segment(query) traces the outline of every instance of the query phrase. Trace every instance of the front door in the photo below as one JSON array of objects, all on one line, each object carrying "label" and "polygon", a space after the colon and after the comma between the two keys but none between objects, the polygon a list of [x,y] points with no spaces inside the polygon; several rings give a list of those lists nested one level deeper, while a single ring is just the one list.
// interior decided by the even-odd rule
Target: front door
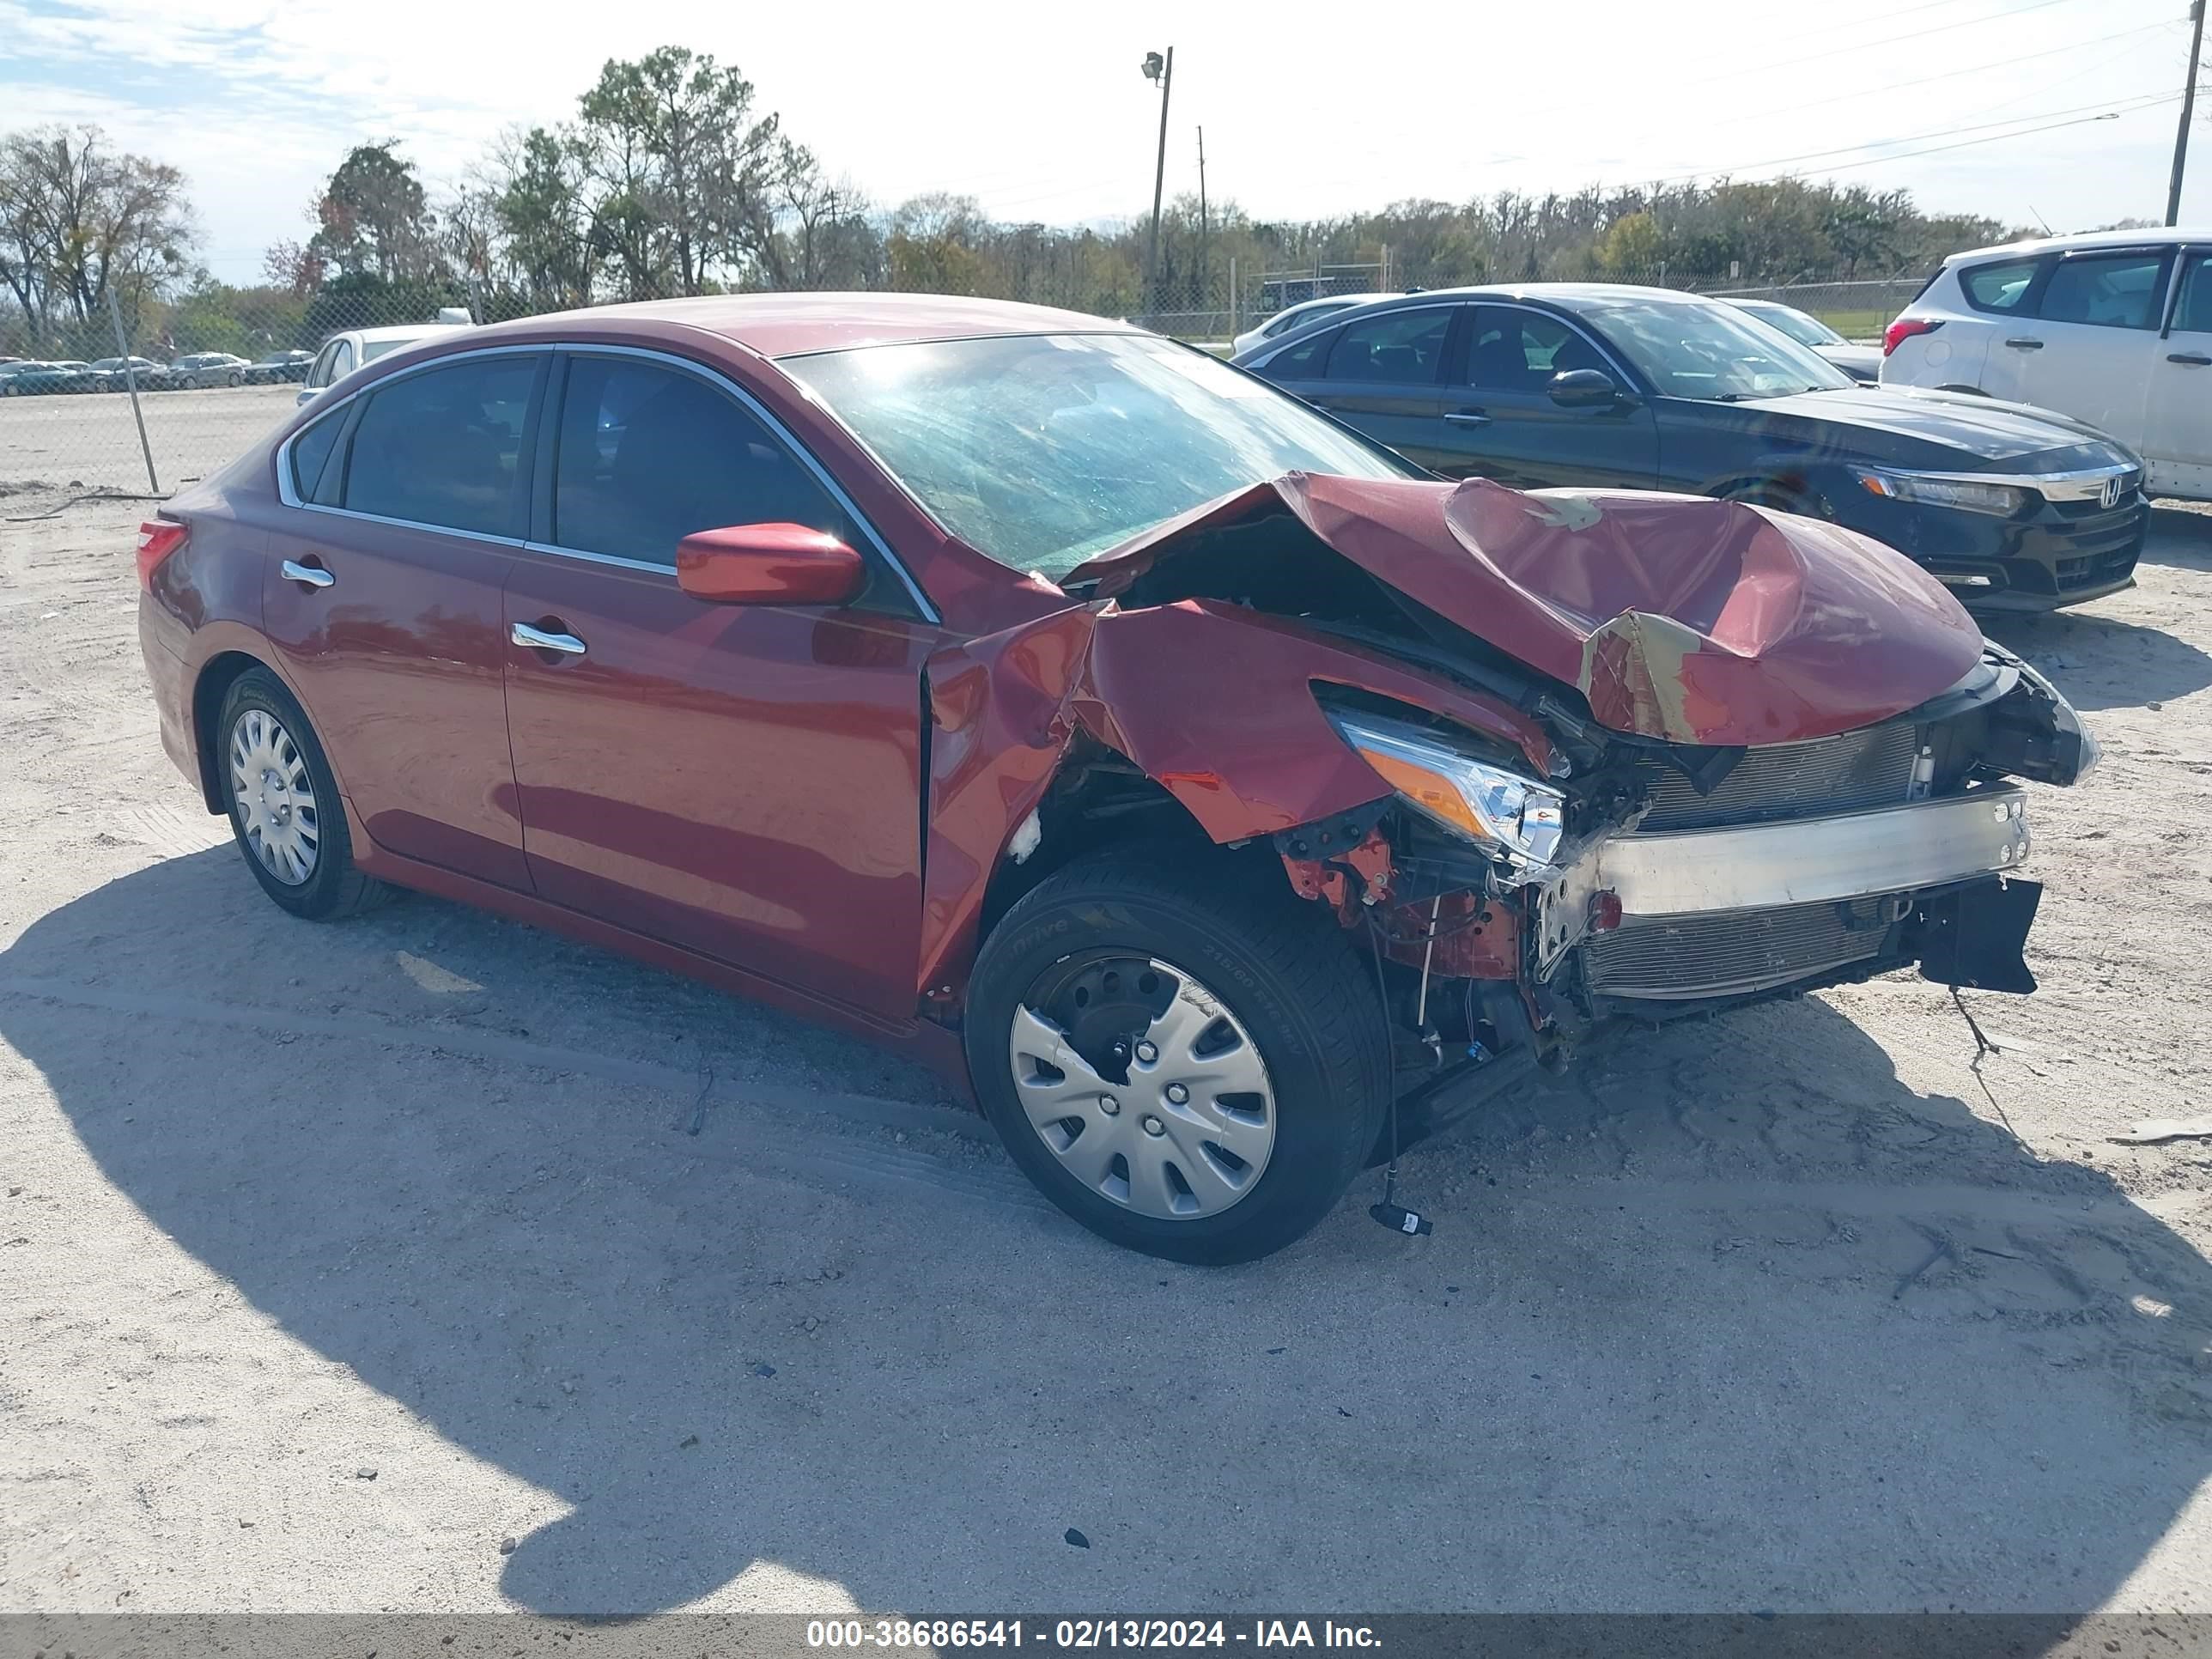
[{"label": "front door", "polygon": [[512,888],[527,889],[506,725],[501,596],[526,523],[524,436],[548,356],[505,352],[468,356],[391,380],[305,428],[289,446],[289,487],[301,505],[286,514],[264,578],[264,630],[313,722],[356,813],[379,848]]},{"label": "front door", "polygon": [[2152,362],[2141,451],[2146,455],[2154,489],[2212,500],[2212,247],[2196,246],[2186,249],[2172,323]]},{"label": "front door", "polygon": [[1579,330],[1549,313],[1511,304],[1472,305],[1465,348],[1448,376],[1440,422],[1448,454],[1437,469],[1454,477],[1482,476],[1522,489],[1553,486],[1651,488],[1657,483],[1656,422],[1648,404],[1624,402],[1607,408],[1564,408],[1553,401],[1549,389],[1553,375],[1576,369],[1596,369],[1620,381],[1621,373]]},{"label": "front door", "polygon": [[755,522],[795,522],[830,531],[866,551],[865,536],[785,439],[717,380],[654,358],[580,349],[564,356],[565,376],[534,544],[515,563],[505,598],[507,712],[529,866],[541,896],[645,934],[892,1018],[913,1015],[921,911],[921,671],[943,632],[920,617],[886,571],[876,571],[862,599],[848,606],[747,606],[697,601],[677,586],[675,544],[692,531]]}]

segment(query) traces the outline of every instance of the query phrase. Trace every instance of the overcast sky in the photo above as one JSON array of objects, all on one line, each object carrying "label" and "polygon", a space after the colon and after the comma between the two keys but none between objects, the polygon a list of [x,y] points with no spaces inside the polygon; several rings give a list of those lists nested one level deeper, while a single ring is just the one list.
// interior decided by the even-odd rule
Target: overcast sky
[{"label": "overcast sky", "polygon": [[[184,168],[204,228],[203,258],[225,280],[253,281],[268,243],[307,234],[303,205],[352,143],[397,137],[434,188],[460,176],[505,126],[564,118],[603,61],[678,42],[741,67],[791,133],[886,204],[930,189],[975,195],[994,216],[1067,224],[1130,216],[1149,206],[1158,102],[1138,67],[1146,51],[1176,46],[1168,191],[1196,187],[1196,128],[1204,125],[1209,191],[1263,217],[1312,217],[1418,195],[1447,198],[1726,172],[1745,179],[1796,173],[1912,191],[1921,204],[2072,229],[2127,216],[2161,217],[2186,52],[2186,0],[1869,0],[1850,7],[1739,0],[1571,0],[1546,7],[1135,3],[1112,7],[945,0],[811,0],[804,4],[656,0],[514,5],[497,0],[0,0],[0,129],[57,120],[98,122],[123,143]],[[2201,99],[2184,222],[2212,223],[2212,98]]]}]

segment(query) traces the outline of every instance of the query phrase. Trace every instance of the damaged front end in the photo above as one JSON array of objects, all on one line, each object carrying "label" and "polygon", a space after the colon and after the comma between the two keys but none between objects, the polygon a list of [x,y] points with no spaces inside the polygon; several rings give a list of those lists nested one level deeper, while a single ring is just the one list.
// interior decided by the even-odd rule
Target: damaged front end
[{"label": "damaged front end", "polygon": [[[1389,793],[1268,832],[1296,892],[1331,909],[1374,956],[1395,1032],[1408,1140],[1532,1066],[1562,1067],[1579,1041],[1620,1019],[1654,1022],[1915,967],[1937,982],[2015,993],[2035,988],[2021,952],[2041,890],[2017,874],[2030,847],[2022,779],[2069,785],[2096,763],[2096,744],[2062,696],[2020,659],[1986,641],[1942,592],[1897,556],[1842,532],[1720,503],[1632,499],[1625,527],[1608,497],[1528,496],[1477,483],[1420,500],[1370,484],[1350,503],[1293,482],[1274,487],[1288,514],[1255,503],[1094,567],[1103,592],[1139,606],[1194,600],[1283,616],[1289,591],[1329,596],[1296,617],[1324,641],[1420,669],[1498,713],[1479,730],[1428,701],[1317,668],[1305,688],[1342,744]],[[1255,563],[1259,526],[1275,567]]]}]

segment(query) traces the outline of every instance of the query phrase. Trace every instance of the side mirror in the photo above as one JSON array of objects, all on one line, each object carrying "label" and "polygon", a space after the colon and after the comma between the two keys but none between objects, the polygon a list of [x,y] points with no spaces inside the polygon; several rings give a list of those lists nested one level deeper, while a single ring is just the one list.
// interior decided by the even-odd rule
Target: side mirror
[{"label": "side mirror", "polygon": [[1620,399],[1620,391],[1611,376],[1597,369],[1585,368],[1560,372],[1553,376],[1548,386],[1548,396],[1556,405],[1566,409],[1595,409],[1610,407]]},{"label": "side mirror", "polygon": [[692,597],[712,602],[763,605],[842,605],[857,597],[864,583],[865,568],[860,554],[833,535],[791,523],[762,523],[701,531],[684,538],[677,546],[678,586]]}]

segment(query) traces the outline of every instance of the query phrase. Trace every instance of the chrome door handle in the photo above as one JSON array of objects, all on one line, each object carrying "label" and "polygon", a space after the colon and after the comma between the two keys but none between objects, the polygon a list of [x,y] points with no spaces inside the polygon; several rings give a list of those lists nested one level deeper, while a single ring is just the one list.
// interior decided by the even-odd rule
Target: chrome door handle
[{"label": "chrome door handle", "polygon": [[574,635],[564,633],[549,633],[520,623],[512,624],[510,638],[518,646],[570,655],[583,655],[586,649],[585,642]]},{"label": "chrome door handle", "polygon": [[1479,411],[1462,411],[1446,412],[1442,418],[1448,423],[1468,427],[1480,427],[1492,423],[1491,417]]},{"label": "chrome door handle", "polygon": [[2179,364],[2202,367],[2212,366],[2212,356],[2194,353],[2169,353],[2166,361]]},{"label": "chrome door handle", "polygon": [[283,579],[301,583],[316,589],[328,588],[335,583],[335,575],[324,568],[306,565],[287,559],[281,563],[280,573]]},{"label": "chrome door handle", "polygon": [[2042,349],[2045,343],[2039,339],[2030,337],[2012,337],[2005,340],[2004,344],[2010,348],[2026,350]]}]

